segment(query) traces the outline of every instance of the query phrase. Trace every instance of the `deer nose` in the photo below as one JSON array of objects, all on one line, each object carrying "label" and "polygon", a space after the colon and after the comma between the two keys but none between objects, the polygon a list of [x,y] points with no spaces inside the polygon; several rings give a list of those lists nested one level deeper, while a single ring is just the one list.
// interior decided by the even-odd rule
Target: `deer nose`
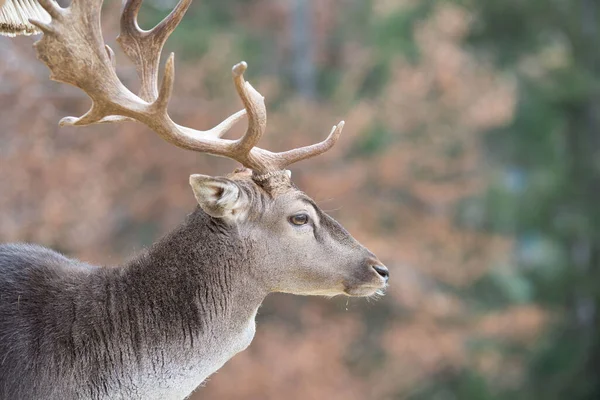
[{"label": "deer nose", "polygon": [[377,273],[379,275],[387,282],[389,278],[389,271],[387,267],[383,265],[372,265],[372,267]]}]

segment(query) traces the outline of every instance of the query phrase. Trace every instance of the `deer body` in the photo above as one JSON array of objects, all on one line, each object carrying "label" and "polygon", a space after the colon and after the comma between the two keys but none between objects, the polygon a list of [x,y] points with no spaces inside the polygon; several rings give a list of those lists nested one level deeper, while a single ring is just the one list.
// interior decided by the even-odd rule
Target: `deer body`
[{"label": "deer body", "polygon": [[113,268],[95,267],[72,260],[42,247],[26,245],[0,245],[0,258],[0,395],[2,399],[183,399],[229,359],[249,345],[254,335],[256,311],[267,293],[244,273],[256,260],[246,258],[247,249],[234,230],[207,230],[210,219],[199,209],[180,227],[128,264]]}]

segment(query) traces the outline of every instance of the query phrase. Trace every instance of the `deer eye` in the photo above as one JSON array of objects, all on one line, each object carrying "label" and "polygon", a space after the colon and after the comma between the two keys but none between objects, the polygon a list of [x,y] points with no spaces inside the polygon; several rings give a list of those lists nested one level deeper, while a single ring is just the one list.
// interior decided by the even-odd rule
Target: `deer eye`
[{"label": "deer eye", "polygon": [[304,213],[300,213],[289,217],[289,221],[294,225],[300,226],[303,225],[307,224],[309,220],[309,216],[308,215]]}]

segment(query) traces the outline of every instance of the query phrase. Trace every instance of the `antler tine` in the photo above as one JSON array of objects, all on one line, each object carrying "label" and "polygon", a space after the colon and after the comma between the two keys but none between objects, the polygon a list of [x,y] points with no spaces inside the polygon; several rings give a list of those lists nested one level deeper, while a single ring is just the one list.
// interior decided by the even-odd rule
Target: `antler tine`
[{"label": "antler tine", "polygon": [[235,86],[239,96],[243,103],[248,115],[248,127],[245,135],[236,142],[236,151],[243,153],[249,153],[252,148],[256,146],[266,129],[267,118],[266,109],[263,96],[253,88],[251,84],[245,81],[243,75],[247,68],[247,63],[243,61],[234,66],[232,70]]},{"label": "antler tine", "polygon": [[137,16],[143,0],[127,0],[124,4],[120,22],[121,30],[117,40],[125,53],[134,64],[141,81],[140,97],[150,103],[158,97],[158,89],[157,85],[160,57],[164,44],[172,32],[180,22],[192,1],[190,0],[180,0],[170,14],[151,30],[145,31],[140,28],[137,22]]},{"label": "antler tine", "polygon": [[164,38],[164,42],[166,40],[178,25],[185,14],[191,3],[191,0],[181,0],[169,14],[158,24],[152,30],[159,37]]},{"label": "antler tine", "polygon": [[61,18],[63,11],[61,7],[56,2],[49,0],[39,0],[39,3],[46,12],[50,15],[52,19],[57,19]]},{"label": "antler tine", "polygon": [[120,30],[121,34],[132,31],[138,33],[142,32],[137,23],[137,16],[141,7],[143,0],[128,0],[124,2],[121,13],[120,26]]},{"label": "antler tine", "polygon": [[333,147],[339,138],[343,129],[345,122],[341,120],[337,125],[333,126],[332,130],[326,139],[321,142],[311,145],[275,154],[276,163],[278,168],[282,169],[294,163],[317,156],[324,153]]}]

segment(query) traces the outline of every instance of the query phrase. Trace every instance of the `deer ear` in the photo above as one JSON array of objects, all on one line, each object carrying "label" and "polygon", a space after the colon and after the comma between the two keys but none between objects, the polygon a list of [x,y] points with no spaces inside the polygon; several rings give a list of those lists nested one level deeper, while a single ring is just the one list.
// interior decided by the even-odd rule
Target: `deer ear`
[{"label": "deer ear", "polygon": [[208,214],[216,218],[225,218],[230,220],[234,220],[240,217],[246,211],[248,202],[246,197],[235,182],[226,178],[217,178],[198,174],[190,175],[189,181],[197,201],[201,208]]}]

